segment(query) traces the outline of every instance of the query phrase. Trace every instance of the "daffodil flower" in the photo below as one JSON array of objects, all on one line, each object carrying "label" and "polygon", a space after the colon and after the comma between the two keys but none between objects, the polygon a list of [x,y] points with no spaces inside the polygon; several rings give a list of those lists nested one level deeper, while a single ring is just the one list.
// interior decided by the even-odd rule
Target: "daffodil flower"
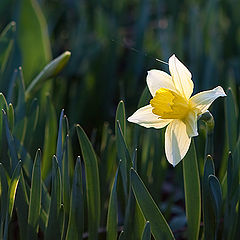
[{"label": "daffodil flower", "polygon": [[147,84],[150,92],[153,98],[151,99],[149,104],[137,110],[133,115],[128,118],[128,121],[135,123],[147,128],[154,128],[159,129],[167,126],[165,133],[165,152],[168,161],[174,166],[182,160],[186,154],[190,146],[191,138],[198,135],[197,124],[197,120],[200,115],[206,112],[215,99],[221,96],[226,96],[226,95],[221,85],[211,90],[201,92],[191,97],[193,91],[194,85],[192,80],[192,76],[189,70],[179,61],[175,55],[174,55],[169,58],[169,69],[171,76],[165,72],[157,70],[152,70],[148,71],[147,80]]}]

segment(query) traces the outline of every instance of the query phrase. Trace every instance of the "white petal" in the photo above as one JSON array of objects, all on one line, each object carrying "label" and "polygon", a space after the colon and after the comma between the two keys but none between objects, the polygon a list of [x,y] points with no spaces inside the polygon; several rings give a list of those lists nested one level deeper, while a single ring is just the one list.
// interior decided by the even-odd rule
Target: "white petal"
[{"label": "white petal", "polygon": [[198,135],[197,127],[197,123],[198,113],[197,111],[191,111],[187,114],[189,115],[184,119],[184,123],[186,124],[186,130],[189,137],[193,137]]},{"label": "white petal", "polygon": [[165,149],[167,160],[174,166],[180,162],[183,159],[187,152],[189,148],[191,142],[191,138],[188,135],[186,131],[186,126],[181,120],[175,119],[177,120],[172,121],[168,126],[165,133]]},{"label": "white petal", "polygon": [[156,91],[161,88],[166,88],[175,91],[175,88],[173,83],[172,78],[170,75],[163,71],[155,70],[152,70],[148,71],[147,79],[147,83],[150,93],[151,91],[152,96],[154,96]]},{"label": "white petal", "polygon": [[222,87],[220,86],[217,87],[211,90],[201,92],[197,94],[192,97],[191,97],[190,101],[191,101],[193,107],[197,107],[202,113],[206,112],[207,110],[215,99],[222,96],[222,97],[226,96],[226,95]]},{"label": "white petal", "polygon": [[131,122],[136,123],[144,127],[148,128],[152,127],[157,129],[162,128],[169,124],[172,120],[170,119],[160,119],[159,116],[152,113],[152,107],[149,103],[149,105],[143,107],[137,110],[133,115],[128,118],[128,121]]},{"label": "white petal", "polygon": [[189,99],[193,91],[193,89],[194,85],[192,79],[191,81],[192,76],[189,70],[179,61],[175,55],[174,55],[169,58],[169,69],[175,86],[178,91],[184,96],[188,99]]}]

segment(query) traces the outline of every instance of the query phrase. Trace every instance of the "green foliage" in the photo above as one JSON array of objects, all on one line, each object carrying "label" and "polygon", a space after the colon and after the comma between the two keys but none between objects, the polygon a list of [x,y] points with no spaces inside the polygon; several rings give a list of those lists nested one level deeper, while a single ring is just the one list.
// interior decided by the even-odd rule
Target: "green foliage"
[{"label": "green foliage", "polygon": [[184,185],[186,212],[188,227],[188,238],[191,239],[199,239],[199,234],[201,215],[201,202],[200,183],[198,166],[196,153],[195,150],[195,145],[193,141],[192,142],[190,148],[188,152],[183,161],[183,171]]}]

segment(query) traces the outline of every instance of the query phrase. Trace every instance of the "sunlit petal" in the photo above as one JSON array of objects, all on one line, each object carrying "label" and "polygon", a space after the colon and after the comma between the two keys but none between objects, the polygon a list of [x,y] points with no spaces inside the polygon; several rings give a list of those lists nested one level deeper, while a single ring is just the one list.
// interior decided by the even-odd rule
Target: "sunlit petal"
[{"label": "sunlit petal", "polygon": [[189,99],[193,91],[193,89],[194,85],[192,79],[191,81],[192,76],[189,70],[179,61],[175,55],[174,55],[169,58],[169,68],[174,84],[176,88],[182,95],[188,99]]},{"label": "sunlit petal", "polygon": [[148,71],[147,79],[147,83],[150,93],[154,96],[156,91],[161,88],[166,88],[175,91],[175,88],[173,83],[172,78],[170,75],[163,71],[155,70],[152,70]]},{"label": "sunlit petal", "polygon": [[169,124],[172,120],[166,119],[160,119],[159,116],[152,113],[152,109],[153,109],[151,105],[147,105],[147,106],[141,108],[136,111],[133,115],[128,118],[128,121],[131,122],[135,123],[147,128],[153,127],[154,128],[158,128],[156,129],[162,128]]},{"label": "sunlit petal", "polygon": [[186,129],[186,125],[180,120],[176,119],[171,122],[168,126],[165,133],[165,149],[167,160],[174,166],[175,166],[183,159],[187,152],[189,148],[191,142],[191,138],[188,135]]},{"label": "sunlit petal", "polygon": [[226,96],[226,95],[222,87],[220,86],[217,87],[211,90],[201,92],[197,94],[190,98],[190,100],[192,104],[193,107],[197,107],[203,114],[209,108],[213,101],[219,97],[223,97]]},{"label": "sunlit petal", "polygon": [[191,137],[198,136],[197,125],[198,111],[190,111],[187,116],[184,120],[184,122],[186,125],[186,130],[189,137]]}]

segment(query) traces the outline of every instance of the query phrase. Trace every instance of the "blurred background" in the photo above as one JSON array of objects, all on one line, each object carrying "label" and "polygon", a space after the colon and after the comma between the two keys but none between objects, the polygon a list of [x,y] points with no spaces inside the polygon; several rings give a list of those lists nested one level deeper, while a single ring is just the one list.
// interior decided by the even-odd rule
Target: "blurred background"
[{"label": "blurred background", "polygon": [[[101,126],[104,121],[113,122],[117,104],[119,100],[124,100],[128,116],[135,110],[140,96],[146,84],[146,78],[147,70],[155,68],[168,71],[168,66],[155,60],[156,58],[167,62],[169,57],[174,53],[192,72],[195,85],[195,92],[205,90],[220,85],[224,87],[232,85],[234,80],[239,82],[239,68],[240,28],[238,11],[240,3],[234,0],[221,0],[200,1],[194,0],[177,1],[135,0],[129,1],[125,0],[117,1],[104,0],[100,1],[94,0],[40,0],[36,1],[22,0],[1,0],[0,7],[0,30],[4,29],[8,23],[14,20],[16,24],[16,32],[14,36],[14,50],[12,54],[12,64],[16,66],[22,65],[25,79],[26,87],[49,60],[56,57],[66,50],[71,51],[72,57],[65,71],[57,78],[52,81],[51,93],[54,104],[58,110],[64,108],[72,123],[80,122],[84,127],[90,129]],[[1,91],[6,91],[12,72],[5,75],[4,81],[1,85]]]}]

